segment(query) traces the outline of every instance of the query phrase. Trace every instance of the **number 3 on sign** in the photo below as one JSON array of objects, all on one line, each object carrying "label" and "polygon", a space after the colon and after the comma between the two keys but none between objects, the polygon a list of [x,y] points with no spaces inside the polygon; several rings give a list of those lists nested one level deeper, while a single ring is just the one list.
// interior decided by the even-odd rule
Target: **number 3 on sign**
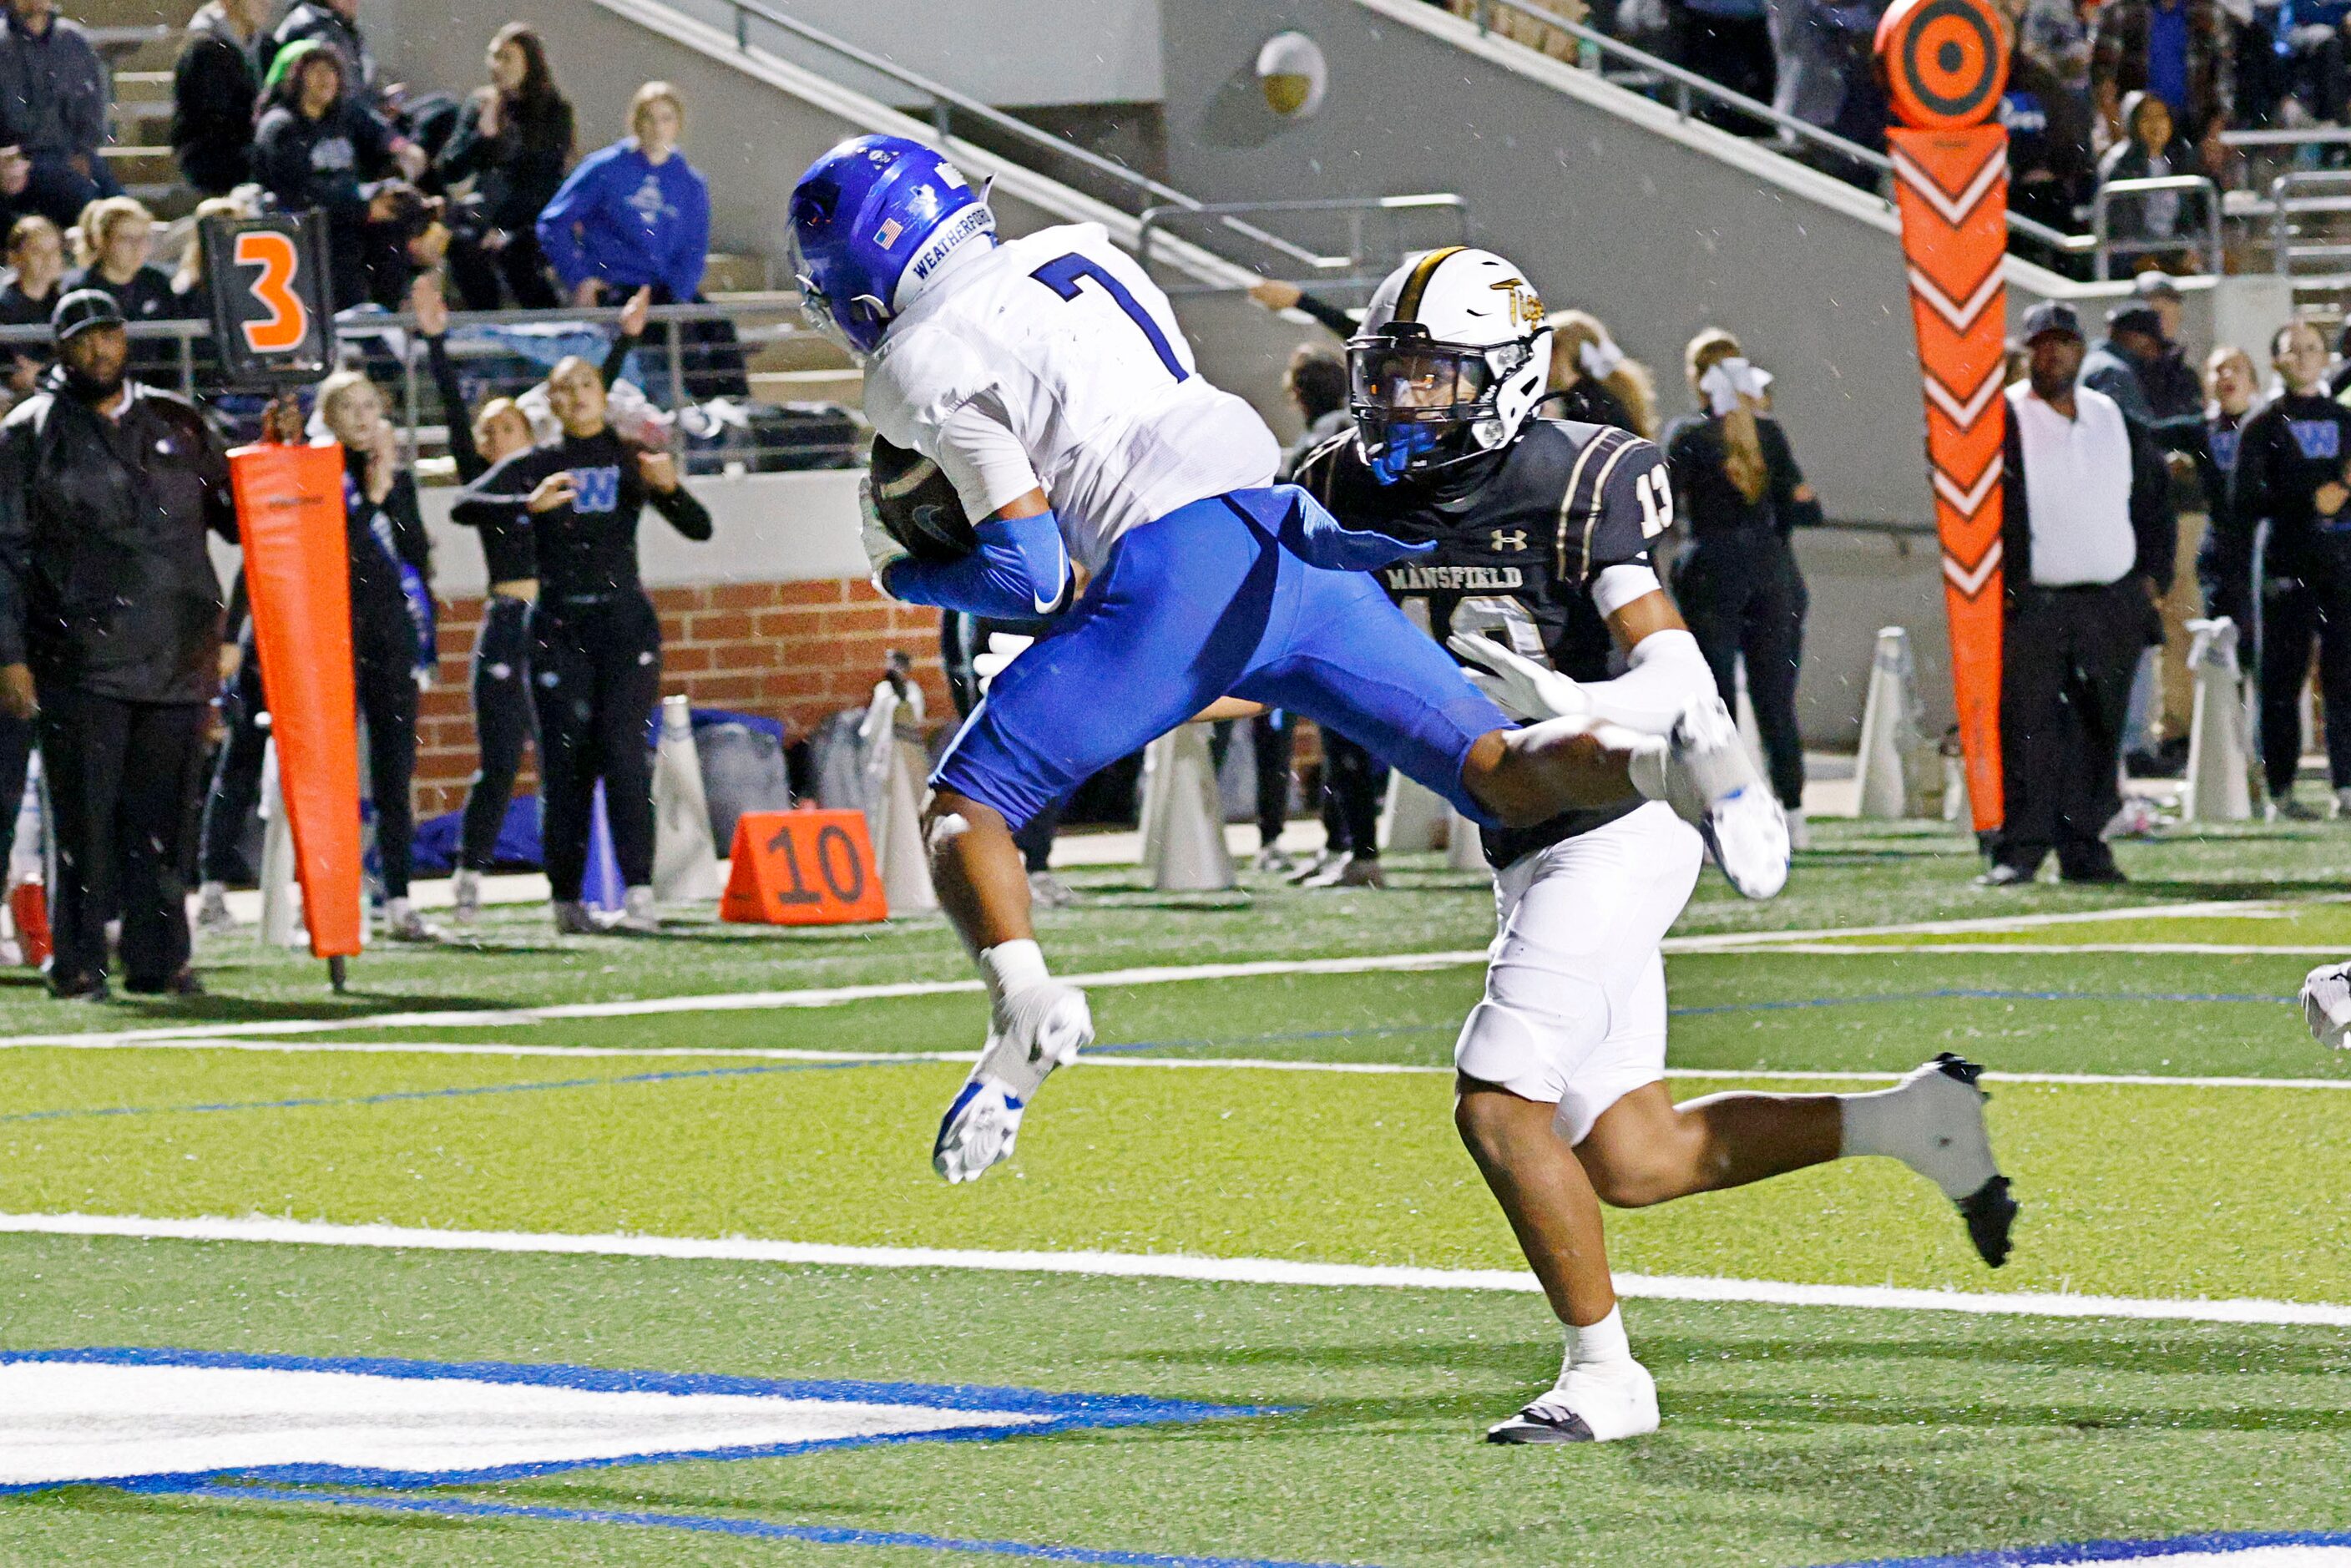
[{"label": "number 3 on sign", "polygon": [[292,236],[280,231],[263,229],[244,231],[235,236],[233,259],[240,267],[260,268],[260,275],[248,286],[251,296],[268,314],[266,318],[239,324],[248,349],[256,353],[282,352],[298,349],[310,335],[308,309],[291,287],[298,265],[298,254]]}]

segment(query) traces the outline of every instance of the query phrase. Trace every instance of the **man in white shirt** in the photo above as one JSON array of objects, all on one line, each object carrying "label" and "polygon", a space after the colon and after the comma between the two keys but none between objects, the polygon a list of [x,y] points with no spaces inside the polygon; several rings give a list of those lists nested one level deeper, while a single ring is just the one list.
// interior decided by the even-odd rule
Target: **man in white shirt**
[{"label": "man in white shirt", "polygon": [[2124,879],[2100,833],[2119,809],[2117,772],[2126,709],[2142,650],[2161,637],[2155,602],[2172,579],[2177,532],[2164,460],[2148,437],[2104,393],[2077,382],[2085,349],[2078,317],[2070,306],[2051,300],[2033,307],[2022,322],[2031,367],[2028,381],[2008,389],[2002,569],[2006,589],[2001,720],[2006,814],[1983,884],[2001,887],[2031,882],[2053,847],[2066,882],[2114,883]]}]

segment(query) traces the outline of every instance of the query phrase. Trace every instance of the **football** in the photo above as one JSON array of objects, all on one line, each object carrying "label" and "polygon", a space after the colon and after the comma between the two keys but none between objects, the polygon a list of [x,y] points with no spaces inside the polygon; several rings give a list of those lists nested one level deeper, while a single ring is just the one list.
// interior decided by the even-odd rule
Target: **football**
[{"label": "football", "polygon": [[869,475],[875,508],[888,532],[918,560],[937,561],[961,559],[977,547],[976,534],[952,484],[933,460],[877,436],[872,444]]}]

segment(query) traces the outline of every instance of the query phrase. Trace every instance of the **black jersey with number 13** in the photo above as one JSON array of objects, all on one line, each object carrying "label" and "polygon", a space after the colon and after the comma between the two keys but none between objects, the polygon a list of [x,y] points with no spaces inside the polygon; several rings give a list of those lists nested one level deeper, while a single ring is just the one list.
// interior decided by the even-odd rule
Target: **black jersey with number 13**
[{"label": "black jersey with number 13", "polygon": [[[1455,632],[1490,636],[1576,680],[1605,680],[1613,674],[1614,641],[1591,596],[1599,574],[1614,566],[1652,566],[1652,543],[1673,521],[1671,491],[1662,455],[1653,444],[1613,427],[1537,419],[1503,452],[1464,473],[1384,485],[1374,480],[1350,432],[1327,443],[1309,456],[1295,476],[1343,526],[1437,548],[1374,572],[1395,601],[1441,641]],[[1623,816],[1639,801],[1567,812],[1530,829],[1484,832],[1486,856],[1496,867]]]}]

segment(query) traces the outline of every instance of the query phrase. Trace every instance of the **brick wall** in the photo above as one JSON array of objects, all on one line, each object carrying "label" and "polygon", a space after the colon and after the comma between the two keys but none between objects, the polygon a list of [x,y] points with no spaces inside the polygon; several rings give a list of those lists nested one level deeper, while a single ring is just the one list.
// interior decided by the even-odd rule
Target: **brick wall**
[{"label": "brick wall", "polygon": [[[735,583],[653,590],[664,632],[664,695],[684,692],[696,706],[719,707],[784,719],[799,737],[838,709],[864,706],[893,647],[909,652],[934,719],[954,716],[938,659],[938,612],[887,601],[862,579],[777,583]],[[469,663],[483,601],[469,597],[446,603],[441,623],[439,678],[422,702],[415,798],[420,819],[458,808],[477,760],[469,695]],[[528,768],[517,790],[536,791],[538,776]]]}]

